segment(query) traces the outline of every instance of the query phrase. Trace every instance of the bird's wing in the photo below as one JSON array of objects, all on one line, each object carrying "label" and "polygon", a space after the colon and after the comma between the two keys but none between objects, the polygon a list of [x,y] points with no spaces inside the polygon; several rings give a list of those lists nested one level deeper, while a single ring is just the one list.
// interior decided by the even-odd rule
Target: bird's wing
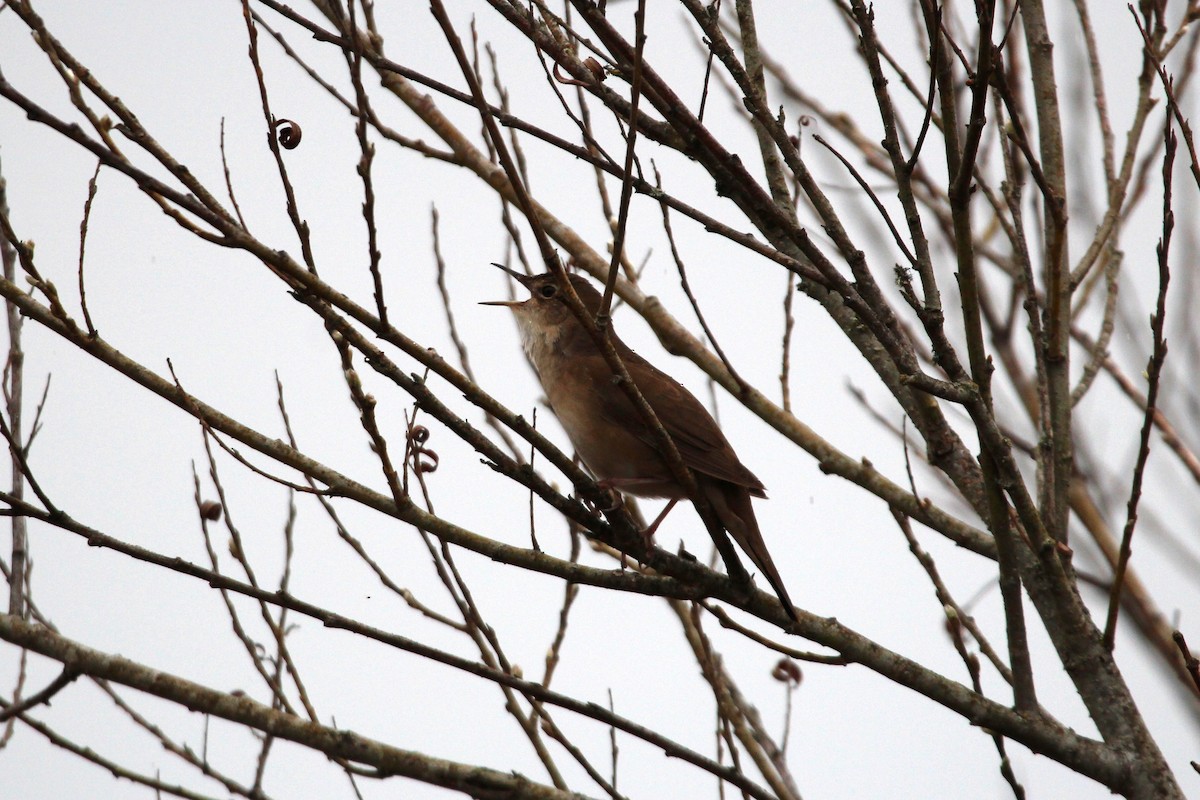
[{"label": "bird's wing", "polygon": [[[684,463],[697,472],[747,488],[756,496],[765,496],[763,484],[738,458],[717,424],[698,399],[680,384],[627,348],[622,348],[621,356],[636,380],[639,373],[654,384],[653,391],[643,390],[643,395],[672,439]],[[604,414],[613,422],[623,425],[642,441],[657,449],[654,435],[624,391],[608,391],[599,393],[604,399]]]}]

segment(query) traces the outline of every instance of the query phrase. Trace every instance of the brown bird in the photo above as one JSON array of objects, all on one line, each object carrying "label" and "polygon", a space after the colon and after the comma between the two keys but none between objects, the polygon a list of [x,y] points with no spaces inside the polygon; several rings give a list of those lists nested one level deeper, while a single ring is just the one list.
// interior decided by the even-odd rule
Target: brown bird
[{"label": "brown bird", "polygon": [[[649,536],[675,504],[688,495],[672,473],[655,440],[653,432],[626,393],[614,382],[612,370],[586,328],[567,306],[557,279],[551,272],[529,277],[501,267],[532,293],[527,301],[492,301],[484,304],[508,306],[515,314],[525,351],[531,360],[551,406],[582,461],[605,488],[615,488],[635,496],[665,498],[671,501],[647,531]],[[724,528],[763,573],[792,619],[796,618],[789,596],[764,542],[749,498],[766,498],[763,484],[741,461],[711,415],[687,389],[636,354],[610,330],[610,339],[636,386],[655,413]],[[570,283],[590,315],[597,315],[603,299],[587,279],[571,274]]]}]

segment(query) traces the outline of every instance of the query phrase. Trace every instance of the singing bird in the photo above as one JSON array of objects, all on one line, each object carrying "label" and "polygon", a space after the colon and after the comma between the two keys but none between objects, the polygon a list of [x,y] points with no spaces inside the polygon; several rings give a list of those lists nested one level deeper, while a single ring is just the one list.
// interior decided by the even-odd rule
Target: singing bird
[{"label": "singing bird", "polygon": [[[646,532],[650,535],[672,507],[687,495],[664,459],[649,424],[614,379],[612,370],[586,328],[566,304],[558,279],[550,272],[528,277],[498,265],[531,292],[526,301],[493,301],[484,304],[507,306],[515,314],[524,350],[532,361],[551,407],[581,459],[603,488],[615,488],[634,496],[669,499],[668,505]],[[786,588],[765,545],[751,503],[751,497],[766,498],[764,485],[741,461],[711,415],[687,389],[635,353],[610,328],[610,340],[640,392],[655,413],[722,525],[768,580],[790,618],[797,619]],[[570,275],[571,286],[593,318],[602,306],[601,294],[582,276]]]}]

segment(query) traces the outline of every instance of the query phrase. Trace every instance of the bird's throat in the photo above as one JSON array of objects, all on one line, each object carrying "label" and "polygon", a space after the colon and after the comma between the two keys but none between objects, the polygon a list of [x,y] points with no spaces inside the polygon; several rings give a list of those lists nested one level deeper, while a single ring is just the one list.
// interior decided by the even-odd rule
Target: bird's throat
[{"label": "bird's throat", "polygon": [[522,345],[525,352],[540,374],[544,374],[556,358],[561,357],[561,342],[563,331],[562,326],[540,325],[525,317],[518,315],[518,321]]}]

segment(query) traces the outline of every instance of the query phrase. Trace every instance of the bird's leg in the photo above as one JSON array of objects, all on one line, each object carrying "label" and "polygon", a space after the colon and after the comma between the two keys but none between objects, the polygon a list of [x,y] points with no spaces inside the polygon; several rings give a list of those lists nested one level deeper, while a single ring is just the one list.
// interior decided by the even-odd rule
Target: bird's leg
[{"label": "bird's leg", "polygon": [[645,540],[647,547],[651,546],[653,537],[657,529],[669,513],[678,502],[678,499],[671,499],[653,522],[641,533]]},{"label": "bird's leg", "polygon": [[[614,509],[624,504],[624,497],[619,490],[660,483],[655,479],[629,478],[608,478],[597,481],[597,486],[610,492],[617,498]],[[665,508],[649,526],[640,531],[641,543],[648,553],[653,548],[653,537],[657,529],[670,511],[678,503],[678,498],[670,500]]]},{"label": "bird's leg", "polygon": [[[599,481],[597,485],[605,489],[614,490],[621,488],[625,489],[634,488],[641,485],[661,483],[658,479],[627,478],[610,478]],[[669,501],[667,505],[654,521],[641,532],[647,548],[651,546],[653,537],[658,527],[677,503],[679,498],[674,498]]]}]

